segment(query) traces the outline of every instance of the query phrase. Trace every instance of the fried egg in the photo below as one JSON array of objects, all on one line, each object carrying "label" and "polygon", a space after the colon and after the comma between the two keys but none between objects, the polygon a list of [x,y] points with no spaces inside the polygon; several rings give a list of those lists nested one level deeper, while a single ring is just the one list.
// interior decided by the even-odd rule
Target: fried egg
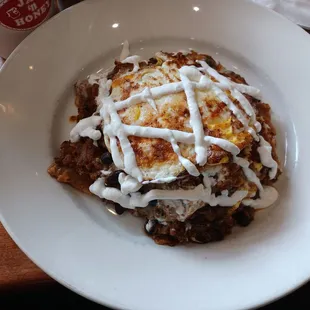
[{"label": "fried egg", "polygon": [[[175,54],[161,53],[154,63],[140,63],[140,69],[132,73],[132,67],[127,64],[116,64],[121,68],[112,76],[111,97],[115,102],[121,101],[141,92],[145,89],[180,81],[179,68],[185,65],[195,65],[197,60],[207,60],[194,52],[187,55],[180,53]],[[118,112],[123,124],[172,129],[192,133],[193,129],[190,123],[190,114],[185,93],[181,92],[162,96],[154,100],[155,106],[145,102],[124,108]],[[227,106],[221,101],[211,88],[204,90],[195,89],[195,95],[201,116],[204,131],[206,135],[225,139],[233,143],[241,150],[252,143],[253,138]],[[149,180],[180,175],[185,169],[180,162],[170,143],[162,139],[156,138],[145,138],[134,136],[128,136],[129,140],[136,156],[137,164],[143,175],[144,180]],[[207,166],[230,162],[231,155],[216,145],[211,145],[208,156]],[[194,145],[178,143],[182,155],[196,165],[196,157]],[[201,172],[205,167],[198,167]],[[229,90],[226,96],[230,96]]]}]

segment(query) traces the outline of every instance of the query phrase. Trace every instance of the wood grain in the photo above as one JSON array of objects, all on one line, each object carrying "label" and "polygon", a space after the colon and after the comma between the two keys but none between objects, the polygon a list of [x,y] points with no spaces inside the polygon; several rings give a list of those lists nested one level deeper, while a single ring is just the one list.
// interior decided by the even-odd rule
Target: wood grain
[{"label": "wood grain", "polygon": [[0,289],[16,289],[20,287],[32,285],[36,285],[44,283],[49,283],[53,281],[53,280],[34,264],[30,260],[18,247],[10,237],[0,222]]}]

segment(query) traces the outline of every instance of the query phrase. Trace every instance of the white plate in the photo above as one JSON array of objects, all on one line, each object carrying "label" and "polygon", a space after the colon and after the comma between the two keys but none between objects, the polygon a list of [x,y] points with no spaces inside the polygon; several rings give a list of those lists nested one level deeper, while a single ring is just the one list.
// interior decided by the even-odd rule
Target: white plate
[{"label": "white plate", "polygon": [[[82,295],[112,307],[137,310],[204,309],[243,309],[260,305],[279,297],[305,282],[310,276],[310,217],[308,180],[310,173],[309,122],[310,36],[287,20],[278,15],[246,1],[207,1],[125,0],[99,1],[84,2],[60,14],[31,34],[17,49],[4,66],[0,74],[1,208],[1,221],[16,242],[30,258],[55,279]],[[130,217],[112,217],[97,199],[88,197],[58,183],[47,175],[46,171],[62,140],[68,138],[69,128],[68,117],[73,111],[73,85],[76,80],[101,67],[109,67],[120,52],[121,44],[126,38],[131,42],[132,52],[148,56],[159,50],[175,51],[179,49],[192,48],[209,53],[229,68],[241,73],[250,83],[262,89],[264,100],[271,103],[278,132],[279,153],[286,169],[278,185],[281,197],[277,206],[261,213],[250,227],[237,230],[223,242],[206,245],[170,248],[156,245],[143,234],[141,220]]]},{"label": "white plate", "polygon": [[310,25],[309,15],[310,13],[310,0],[251,0],[254,2],[265,6],[276,11],[289,19],[293,22],[305,28],[309,29]]}]

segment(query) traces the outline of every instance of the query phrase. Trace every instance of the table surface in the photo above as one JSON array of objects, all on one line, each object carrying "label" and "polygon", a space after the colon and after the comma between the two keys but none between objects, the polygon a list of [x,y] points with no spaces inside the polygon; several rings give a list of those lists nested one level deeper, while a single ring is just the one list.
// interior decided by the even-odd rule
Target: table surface
[{"label": "table surface", "polygon": [[26,256],[18,247],[10,237],[5,230],[0,222],[0,289],[3,288],[20,289],[24,287],[34,285],[38,285],[44,282],[49,282],[54,281],[48,276],[26,257]]}]

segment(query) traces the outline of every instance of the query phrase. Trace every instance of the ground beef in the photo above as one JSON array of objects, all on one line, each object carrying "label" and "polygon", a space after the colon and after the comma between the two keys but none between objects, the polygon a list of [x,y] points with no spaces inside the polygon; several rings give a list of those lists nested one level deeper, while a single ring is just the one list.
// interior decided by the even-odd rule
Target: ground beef
[{"label": "ground beef", "polygon": [[48,173],[58,181],[58,182],[62,183],[66,183],[70,185],[74,188],[82,192],[87,194],[91,194],[89,190],[89,187],[93,182],[89,175],[85,174],[83,175],[79,175],[74,169],[66,167],[62,167],[58,165],[54,162],[48,169]]},{"label": "ground beef", "polygon": [[103,152],[107,152],[103,148],[95,146],[92,140],[88,138],[81,138],[79,142],[73,143],[69,141],[64,141],[61,145],[58,158],[56,156],[54,163],[49,167],[48,172],[51,176],[56,178],[59,182],[68,183],[74,187],[84,192],[89,193],[88,187],[100,176],[100,171],[105,168],[100,158]]},{"label": "ground beef", "polygon": [[242,168],[238,165],[234,163],[230,163],[222,166],[223,167],[221,171],[222,177],[218,181],[215,187],[218,191],[237,189],[241,187],[244,183],[245,181],[245,177]]},{"label": "ground beef", "polygon": [[103,169],[103,165],[100,159],[102,151],[99,147],[95,146],[92,140],[88,138],[81,138],[79,142],[73,143],[69,141],[62,142],[60,149],[59,156],[55,158],[55,162],[57,165],[72,168],[80,175],[88,174],[96,179],[96,175],[99,171]]},{"label": "ground beef", "polygon": [[77,121],[78,121],[84,118],[89,117],[96,111],[97,107],[96,98],[98,94],[99,85],[97,84],[90,85],[86,79],[86,81],[85,81],[75,84],[75,91],[76,95],[75,104],[78,110],[78,112]]}]

